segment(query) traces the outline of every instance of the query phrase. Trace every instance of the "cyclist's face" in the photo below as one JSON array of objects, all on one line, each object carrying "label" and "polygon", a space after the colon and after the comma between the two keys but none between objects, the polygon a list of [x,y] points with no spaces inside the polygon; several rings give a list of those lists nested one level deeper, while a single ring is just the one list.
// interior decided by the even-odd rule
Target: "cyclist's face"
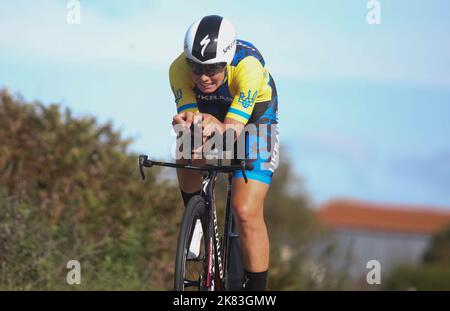
[{"label": "cyclist's face", "polygon": [[204,93],[212,93],[216,91],[222,84],[225,76],[226,63],[222,62],[223,63],[205,64],[206,65],[199,64],[189,59],[186,59],[187,63],[191,70],[192,78],[198,88]]},{"label": "cyclist's face", "polygon": [[222,71],[217,73],[213,75],[207,75],[203,73],[199,74],[196,74],[192,72],[192,78],[199,90],[204,93],[212,93],[216,91],[222,84],[225,77],[225,70]]}]

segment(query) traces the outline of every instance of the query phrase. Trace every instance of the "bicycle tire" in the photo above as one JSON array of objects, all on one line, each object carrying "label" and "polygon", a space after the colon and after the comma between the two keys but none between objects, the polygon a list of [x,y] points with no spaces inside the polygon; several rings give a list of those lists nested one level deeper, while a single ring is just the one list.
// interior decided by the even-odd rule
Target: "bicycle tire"
[{"label": "bicycle tire", "polygon": [[[178,291],[182,291],[186,290],[186,284],[185,280],[188,261],[187,256],[189,249],[195,224],[199,218],[203,228],[203,241],[207,241],[209,234],[209,227],[206,210],[206,202],[199,194],[190,199],[186,207],[183,215],[178,238],[175,265],[174,286],[174,290]],[[202,283],[202,278],[206,268],[206,263],[205,258],[200,263],[201,269],[199,272],[198,280],[190,280],[193,281],[198,281],[198,290],[205,290]],[[207,254],[208,248],[206,242],[203,242],[204,254]]]}]

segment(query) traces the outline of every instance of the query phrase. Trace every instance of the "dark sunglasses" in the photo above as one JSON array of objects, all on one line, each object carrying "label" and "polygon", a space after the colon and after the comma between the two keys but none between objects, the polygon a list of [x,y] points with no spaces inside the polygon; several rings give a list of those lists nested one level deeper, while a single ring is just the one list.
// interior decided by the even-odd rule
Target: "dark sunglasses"
[{"label": "dark sunglasses", "polygon": [[210,64],[200,64],[189,59],[186,59],[187,62],[191,70],[194,74],[199,75],[204,74],[208,76],[212,76],[217,74],[221,72],[225,69],[226,65],[226,63],[225,62]]}]

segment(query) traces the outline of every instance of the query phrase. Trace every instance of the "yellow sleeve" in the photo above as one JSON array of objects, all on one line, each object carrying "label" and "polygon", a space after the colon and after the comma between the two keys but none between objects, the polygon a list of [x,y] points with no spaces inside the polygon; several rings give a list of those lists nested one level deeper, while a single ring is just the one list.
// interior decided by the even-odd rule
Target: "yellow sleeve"
[{"label": "yellow sleeve", "polygon": [[262,84],[264,83],[263,68],[260,62],[254,56],[248,56],[238,64],[235,70],[235,75],[233,82],[237,94],[234,96],[233,101],[227,113],[226,118],[230,118],[239,122],[246,124],[250,118],[254,108],[256,98],[258,97],[258,92]]},{"label": "yellow sleeve", "polygon": [[198,111],[198,108],[195,95],[193,91],[194,83],[191,77],[189,68],[185,60],[183,52],[178,58],[174,60],[170,67],[169,74],[170,83],[172,91],[174,95],[178,113],[185,111],[191,111],[195,112]]}]

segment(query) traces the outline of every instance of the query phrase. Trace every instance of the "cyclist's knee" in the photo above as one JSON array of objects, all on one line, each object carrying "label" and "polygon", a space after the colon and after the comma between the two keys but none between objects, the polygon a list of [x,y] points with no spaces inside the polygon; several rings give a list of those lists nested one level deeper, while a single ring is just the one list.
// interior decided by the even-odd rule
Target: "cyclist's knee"
[{"label": "cyclist's knee", "polygon": [[258,206],[249,202],[243,203],[235,202],[231,204],[238,222],[245,229],[247,228],[252,229],[252,227],[259,225],[261,220],[263,219],[262,214],[262,206]]},{"label": "cyclist's knee", "polygon": [[193,171],[191,172],[176,172],[178,173],[179,185],[180,189],[182,192],[191,193],[199,191],[201,187],[201,177],[198,173],[198,172]]}]

